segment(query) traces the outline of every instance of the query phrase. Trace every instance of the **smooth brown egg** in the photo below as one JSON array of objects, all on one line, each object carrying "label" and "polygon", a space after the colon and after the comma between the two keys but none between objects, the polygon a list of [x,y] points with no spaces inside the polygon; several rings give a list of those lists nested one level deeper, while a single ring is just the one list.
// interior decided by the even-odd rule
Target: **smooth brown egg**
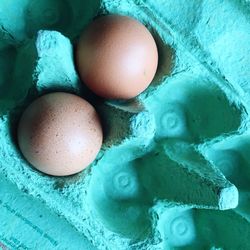
[{"label": "smooth brown egg", "polygon": [[49,175],[62,176],[70,175],[79,172],[88,166],[95,158],[101,147],[103,137],[101,124],[98,115],[93,106],[83,99],[75,95],[61,92],[46,94],[34,101],[24,112],[20,120],[18,128],[18,141],[21,151],[26,159],[37,169]]},{"label": "smooth brown egg", "polygon": [[158,61],[158,53],[156,44],[153,37],[146,27],[136,20],[129,17],[116,15],[109,15],[97,19],[91,23],[83,33],[77,46],[76,55],[76,62],[81,80],[96,94],[105,98],[112,99],[129,99],[136,96],[146,89],[153,79],[157,69]]}]

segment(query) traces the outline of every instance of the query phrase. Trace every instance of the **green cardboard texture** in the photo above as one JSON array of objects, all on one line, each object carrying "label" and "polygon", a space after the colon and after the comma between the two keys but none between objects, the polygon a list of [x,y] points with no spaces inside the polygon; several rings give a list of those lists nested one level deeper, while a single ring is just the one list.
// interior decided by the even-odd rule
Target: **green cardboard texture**
[{"label": "green cardboard texture", "polygon": [[51,212],[42,203],[17,189],[16,186],[6,181],[5,177],[1,175],[0,186],[1,184],[0,203],[1,212],[0,217],[0,226],[1,230],[0,235],[0,249],[6,247],[6,249],[80,249],[83,245],[85,250],[95,250],[91,243],[72,226],[67,223],[65,219],[60,218],[57,214]]},{"label": "green cardboard texture", "polygon": [[[250,8],[247,0],[213,0],[209,1],[195,0],[114,0],[12,0],[1,0],[0,5],[0,249],[109,249],[113,250],[138,249],[162,250],[175,249],[218,249],[250,249],[250,197],[249,115],[250,90]],[[66,177],[52,177],[35,170],[23,157],[17,145],[16,130],[19,118],[25,108],[40,95],[54,91],[64,91],[77,94],[93,104],[102,118],[104,129],[104,143],[95,161],[81,173]],[[74,47],[81,32],[88,23],[97,16],[111,13],[131,16],[145,24],[154,36],[159,52],[159,66],[152,84],[138,97],[128,101],[105,101],[97,97],[82,84],[74,65]]]}]

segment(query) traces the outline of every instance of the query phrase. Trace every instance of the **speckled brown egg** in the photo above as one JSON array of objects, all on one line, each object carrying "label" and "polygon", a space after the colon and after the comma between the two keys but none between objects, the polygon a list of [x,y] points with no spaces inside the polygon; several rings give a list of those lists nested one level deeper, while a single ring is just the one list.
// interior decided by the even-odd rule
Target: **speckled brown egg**
[{"label": "speckled brown egg", "polygon": [[81,80],[94,92],[98,95],[110,99],[129,99],[136,96],[146,89],[153,79],[157,69],[158,61],[158,53],[156,44],[154,38],[145,26],[136,20],[130,17],[115,15],[107,15],[99,18],[92,22],[83,33],[77,46],[76,55],[76,62]]},{"label": "speckled brown egg", "polygon": [[79,172],[88,166],[95,158],[101,147],[103,137],[101,124],[98,115],[93,106],[83,99],[75,95],[61,92],[47,94],[34,101],[24,112],[20,120],[18,128],[18,141],[21,151],[26,159],[37,169],[46,174],[58,176],[64,176],[73,174]]}]

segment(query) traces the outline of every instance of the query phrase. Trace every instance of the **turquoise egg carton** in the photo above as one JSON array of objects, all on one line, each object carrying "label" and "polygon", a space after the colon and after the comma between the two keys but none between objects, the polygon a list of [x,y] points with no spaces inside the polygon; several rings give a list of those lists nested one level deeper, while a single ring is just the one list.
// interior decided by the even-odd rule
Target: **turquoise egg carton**
[{"label": "turquoise egg carton", "polygon": [[[58,249],[161,250],[183,249],[188,250],[225,250],[250,249],[250,136],[249,130],[250,84],[250,4],[248,0],[157,0],[102,0],[2,0],[0,4],[0,249]],[[28,164],[21,154],[16,141],[16,129],[19,118],[25,108],[40,95],[55,91],[65,91],[78,94],[93,104],[101,116],[105,135],[103,146],[95,161],[81,173],[66,177],[50,177],[36,170]],[[136,98],[126,102],[99,99],[80,82],[74,63],[74,47],[81,31],[96,16],[113,13],[134,17],[146,25],[155,38],[159,53],[159,64],[156,76],[149,88]]]}]

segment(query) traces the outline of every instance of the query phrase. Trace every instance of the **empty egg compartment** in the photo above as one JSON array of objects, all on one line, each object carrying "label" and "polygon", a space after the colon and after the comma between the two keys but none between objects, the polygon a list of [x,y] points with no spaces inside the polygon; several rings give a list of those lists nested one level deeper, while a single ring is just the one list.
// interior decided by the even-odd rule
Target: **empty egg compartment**
[{"label": "empty egg compartment", "polygon": [[[162,238],[161,249],[175,249],[194,250],[207,249],[211,250],[222,249],[246,249],[249,247],[249,243],[246,238],[249,233],[249,229],[248,222],[240,215],[230,210],[226,211],[194,209],[184,206],[169,204],[169,205],[160,210],[155,211],[159,218],[159,222],[157,226]],[[234,240],[236,236],[238,240]]]},{"label": "empty egg compartment", "polygon": [[[184,42],[177,36],[179,20],[173,27],[164,22],[161,4],[157,5],[151,1],[55,1],[23,1],[19,3],[21,14],[13,17],[17,25],[11,25],[0,20],[1,26],[12,39],[3,39],[3,47],[13,46],[13,39],[16,41],[13,51],[13,58],[20,58],[15,65],[13,85],[19,87],[10,88],[10,98],[0,98],[1,108],[15,95],[15,101],[2,112],[0,123],[0,148],[2,156],[0,170],[8,179],[30,195],[43,201],[47,207],[63,217],[99,249],[213,249],[230,247],[223,236],[213,236],[203,244],[203,228],[214,229],[209,222],[214,218],[222,225],[226,224],[226,213],[211,210],[236,208],[238,201],[238,182],[231,178],[217,162],[203,157],[204,151],[198,151],[199,146],[207,143],[211,147],[210,141],[222,139],[240,130],[246,115],[241,99],[233,93],[234,88],[215,70],[199,59],[202,54],[197,43],[190,49],[188,41]],[[56,90],[76,93],[91,101],[102,116],[105,136],[104,145],[95,162],[83,172],[70,177],[49,177],[32,168],[21,156],[15,140],[15,125],[23,108],[39,95]],[[81,84],[74,66],[73,43],[87,23],[95,16],[114,13],[132,16],[146,24],[155,38],[159,53],[159,62],[158,71],[151,86],[137,98],[128,102],[105,102],[89,93]],[[181,35],[189,28],[195,29],[202,13],[198,7],[199,3],[193,1],[185,5],[189,8],[183,15],[191,20],[183,22]],[[244,228],[249,227],[233,209],[230,213],[235,217],[231,224]],[[195,217],[196,211],[202,214],[211,211],[211,218],[204,220]],[[172,10],[173,17],[178,14],[178,6],[182,5],[179,0],[175,5],[176,11]],[[4,1],[2,10],[8,12],[8,6]],[[40,31],[36,37],[36,32],[41,29],[49,29],[53,31]],[[194,18],[189,13],[191,9],[193,13],[199,13]],[[7,72],[11,72],[12,60]],[[242,246],[236,242],[232,246]],[[171,7],[171,0],[166,3]],[[242,200],[246,203],[247,195]]]},{"label": "empty egg compartment", "polygon": [[[210,210],[194,209],[194,220],[196,225],[198,236],[199,234],[201,241],[197,248],[191,246],[185,249],[249,249],[249,242],[246,240],[249,234],[249,222],[245,218],[238,214],[234,210],[222,211]],[[236,236],[238,240],[234,240]]]},{"label": "empty egg compartment", "polygon": [[[190,72],[182,72],[169,79],[149,97],[145,101],[145,105],[151,112],[155,114],[156,124],[156,140],[162,140],[170,138],[182,141],[198,144],[225,134],[235,133],[241,128],[245,117],[245,112],[243,107],[229,101],[227,96],[225,94],[218,86],[214,80],[197,72],[195,76]],[[221,117],[224,117],[227,121],[227,123],[220,123]],[[163,104],[164,108],[161,108]]]},{"label": "empty egg compartment", "polygon": [[89,203],[92,204],[93,216],[95,216],[97,220],[101,221],[105,227],[112,231],[120,234],[130,239],[135,242],[145,240],[151,235],[152,237],[151,218],[149,212],[150,207],[152,202],[148,196],[143,184],[140,181],[137,171],[133,165],[133,163],[121,163],[120,165],[117,163],[112,165],[112,163],[107,164],[100,162],[99,167],[94,169],[89,191]]},{"label": "empty egg compartment", "polygon": [[167,144],[172,150],[174,146],[178,149],[171,154],[165,144],[158,143],[154,146],[151,144],[150,152],[129,162],[125,161],[122,153],[112,154],[112,159],[117,159],[117,161],[110,161],[107,155],[101,159],[93,169],[89,192],[89,201],[92,205],[92,216],[99,220],[109,229],[131,239],[137,240],[141,240],[146,237],[151,240],[153,244],[157,244],[157,230],[155,226],[158,221],[152,212],[167,204],[179,204],[179,206],[186,206],[199,208],[216,209],[224,210],[236,207],[238,203],[238,192],[235,186],[225,179],[223,175],[216,169],[193,148],[188,144],[179,143],[179,145],[173,144]]}]

